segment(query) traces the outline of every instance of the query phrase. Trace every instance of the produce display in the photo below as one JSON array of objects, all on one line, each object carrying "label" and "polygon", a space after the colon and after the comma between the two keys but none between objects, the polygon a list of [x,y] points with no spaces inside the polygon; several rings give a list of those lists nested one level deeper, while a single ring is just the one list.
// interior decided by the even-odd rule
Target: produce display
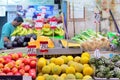
[{"label": "produce display", "polygon": [[103,36],[98,33],[95,32],[95,31],[88,29],[88,30],[80,32],[80,34],[77,34],[75,37],[71,38],[73,40],[80,43],[81,47],[85,50],[94,50],[98,48],[101,49],[106,49],[106,50],[110,49],[110,42],[108,38]]},{"label": "produce display", "polygon": [[49,59],[46,59],[42,57],[38,59],[37,66],[37,78],[35,79],[40,80],[91,80],[92,78],[92,74],[93,76],[94,71],[93,67],[89,65],[90,55],[88,52],[83,52],[81,56],[78,56],[74,57],[69,55],[67,56],[53,57]]},{"label": "produce display", "polygon": [[[91,58],[90,60],[90,64],[94,65],[95,67],[95,74],[94,72],[95,77],[100,78],[102,78],[100,79],[102,80],[103,77],[104,78],[108,78],[104,80],[106,80],[112,78],[116,78],[113,80],[119,80],[120,79],[120,55],[115,55],[111,58],[107,58],[103,57],[99,58]],[[119,79],[117,79],[118,77]]]},{"label": "produce display", "polygon": [[44,24],[42,28],[43,29],[35,29],[34,27],[32,28],[26,28],[21,25],[17,27],[13,33],[12,32],[11,36],[23,36],[31,34],[35,34],[36,36],[40,35],[47,36],[53,36],[53,32],[55,35],[56,36],[64,36],[64,31],[61,27],[57,27],[53,30],[51,29],[50,24]]},{"label": "produce display", "polygon": [[32,76],[33,80],[35,80],[36,76],[36,64],[37,60],[36,56],[29,56],[26,54],[24,54],[20,52],[16,53],[8,53],[10,54],[5,53],[1,53],[0,56],[0,75],[4,76],[7,75],[11,76],[14,75],[19,75],[24,76],[22,75],[27,76]]}]

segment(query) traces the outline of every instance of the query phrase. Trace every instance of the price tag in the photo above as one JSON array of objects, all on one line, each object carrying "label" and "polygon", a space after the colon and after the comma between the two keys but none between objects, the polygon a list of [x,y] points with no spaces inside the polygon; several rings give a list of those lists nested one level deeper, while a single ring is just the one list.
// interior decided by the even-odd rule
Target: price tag
[{"label": "price tag", "polygon": [[47,53],[48,51],[48,41],[41,41],[40,44],[40,52],[43,53]]},{"label": "price tag", "polygon": [[36,22],[35,24],[35,28],[42,28],[43,24],[42,22]]},{"label": "price tag", "polygon": [[57,25],[57,21],[50,21],[51,28],[54,27],[58,26]]},{"label": "price tag", "polygon": [[36,56],[36,46],[32,45],[33,46],[28,46],[27,54],[30,56]]},{"label": "price tag", "polygon": [[101,56],[99,49],[96,49],[94,52],[94,57],[96,58],[100,58]]}]

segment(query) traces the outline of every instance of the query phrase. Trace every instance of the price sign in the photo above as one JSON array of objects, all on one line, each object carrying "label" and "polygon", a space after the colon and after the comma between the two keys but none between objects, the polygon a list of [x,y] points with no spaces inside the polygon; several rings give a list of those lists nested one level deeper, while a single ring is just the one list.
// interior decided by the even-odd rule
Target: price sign
[{"label": "price sign", "polygon": [[100,58],[101,56],[99,49],[96,49],[94,52],[94,57],[96,58]]},{"label": "price sign", "polygon": [[32,45],[30,46],[28,46],[27,54],[30,56],[36,56],[36,46]]},{"label": "price sign", "polygon": [[35,23],[35,28],[42,28],[43,27],[43,23],[42,20],[37,20]]},{"label": "price sign", "polygon": [[43,53],[47,53],[48,51],[48,41],[41,41],[40,44],[40,52]]}]

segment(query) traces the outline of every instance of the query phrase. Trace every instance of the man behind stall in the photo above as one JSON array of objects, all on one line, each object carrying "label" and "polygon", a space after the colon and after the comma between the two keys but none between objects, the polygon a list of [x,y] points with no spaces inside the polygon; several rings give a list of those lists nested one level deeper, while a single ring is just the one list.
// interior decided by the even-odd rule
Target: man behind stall
[{"label": "man behind stall", "polygon": [[13,32],[17,26],[21,25],[21,24],[23,21],[22,17],[16,17],[12,22],[8,22],[3,25],[1,33],[0,45],[0,49],[4,49],[4,42],[10,42],[11,38],[11,36],[10,36]]}]

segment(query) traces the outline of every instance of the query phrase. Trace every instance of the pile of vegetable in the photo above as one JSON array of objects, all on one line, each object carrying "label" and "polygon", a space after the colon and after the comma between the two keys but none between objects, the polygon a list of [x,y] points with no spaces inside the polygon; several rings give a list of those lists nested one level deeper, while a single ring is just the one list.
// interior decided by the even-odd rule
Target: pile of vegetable
[{"label": "pile of vegetable", "polygon": [[114,50],[118,48],[120,48],[120,34],[118,33],[112,32],[108,32],[107,35],[109,39],[111,44],[110,44],[112,49]]},{"label": "pile of vegetable", "polygon": [[94,72],[95,77],[100,78],[108,78],[106,79],[113,78],[119,78],[120,80],[120,55],[115,55],[111,58],[107,58],[103,57],[99,58],[91,58],[90,60],[90,64],[91,64],[95,66],[95,74]]},{"label": "pile of vegetable", "polygon": [[75,36],[76,37],[74,37],[71,39],[80,43],[82,48],[85,50],[94,50],[98,48],[101,49],[110,49],[110,43],[108,39],[108,38],[103,36],[98,33],[97,33],[94,31],[90,29],[89,29],[85,31],[83,31]]}]

